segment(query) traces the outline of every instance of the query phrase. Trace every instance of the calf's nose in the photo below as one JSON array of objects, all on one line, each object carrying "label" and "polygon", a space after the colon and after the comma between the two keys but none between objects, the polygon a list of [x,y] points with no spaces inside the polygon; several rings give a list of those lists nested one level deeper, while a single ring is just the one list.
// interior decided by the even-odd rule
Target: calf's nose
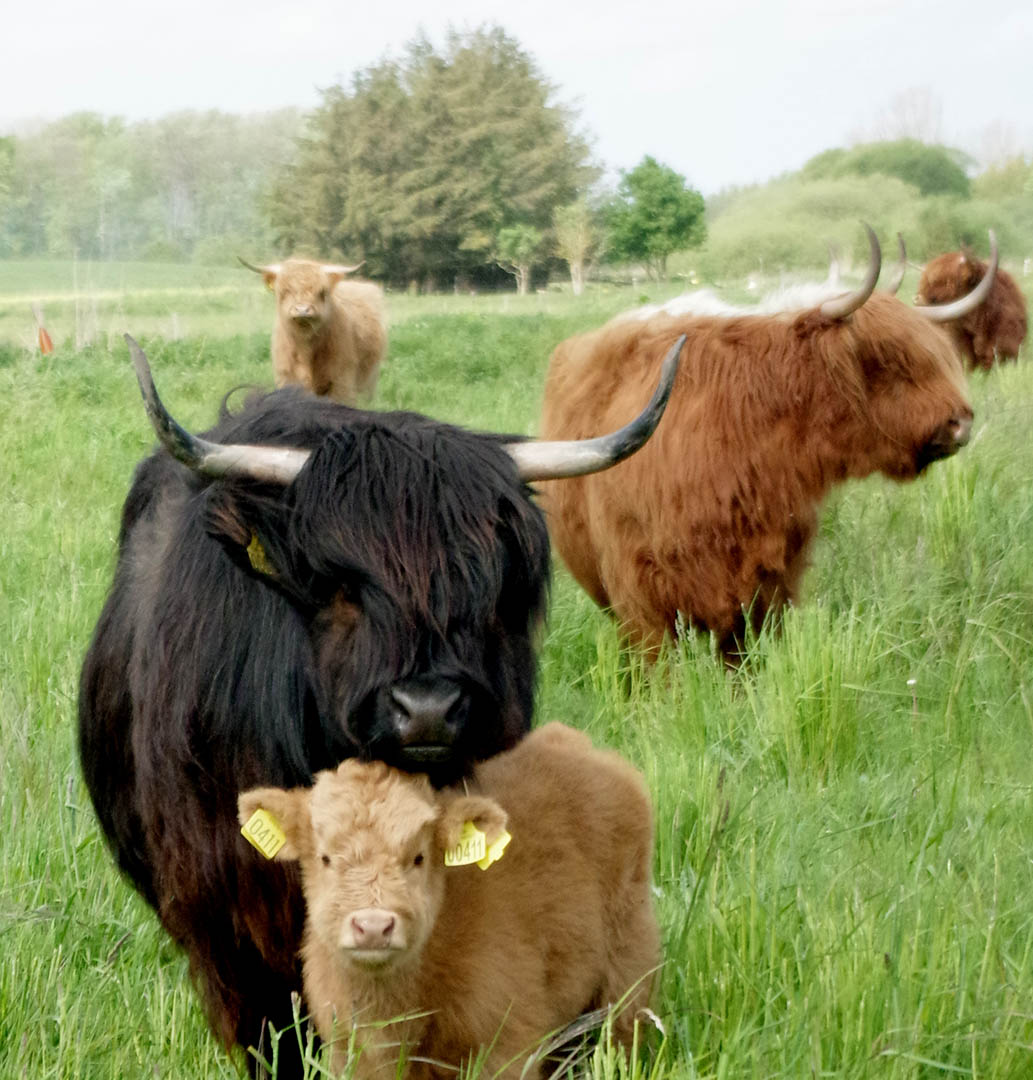
[{"label": "calf's nose", "polygon": [[362,909],[351,914],[350,925],[355,948],[364,950],[386,948],[390,947],[396,923],[395,913],[381,909]]}]

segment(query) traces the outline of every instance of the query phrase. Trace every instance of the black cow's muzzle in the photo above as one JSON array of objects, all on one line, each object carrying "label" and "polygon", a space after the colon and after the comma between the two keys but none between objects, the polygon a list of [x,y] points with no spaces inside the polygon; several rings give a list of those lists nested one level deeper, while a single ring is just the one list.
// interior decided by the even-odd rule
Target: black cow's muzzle
[{"label": "black cow's muzzle", "polygon": [[377,704],[379,727],[390,731],[402,757],[415,766],[444,762],[450,759],[463,728],[468,710],[468,698],[462,686],[454,680],[441,677],[424,676],[398,682],[380,692]]}]

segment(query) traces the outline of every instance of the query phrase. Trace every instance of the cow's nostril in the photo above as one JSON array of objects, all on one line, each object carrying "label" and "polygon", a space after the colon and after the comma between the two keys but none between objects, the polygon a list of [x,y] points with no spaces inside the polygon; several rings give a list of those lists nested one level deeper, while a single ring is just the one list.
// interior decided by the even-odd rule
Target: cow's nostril
[{"label": "cow's nostril", "polygon": [[390,696],[394,711],[393,722],[399,737],[403,743],[418,744],[447,744],[453,741],[455,727],[449,717],[462,698],[462,690],[453,683],[439,683],[429,686],[422,686],[407,684],[391,687]]}]

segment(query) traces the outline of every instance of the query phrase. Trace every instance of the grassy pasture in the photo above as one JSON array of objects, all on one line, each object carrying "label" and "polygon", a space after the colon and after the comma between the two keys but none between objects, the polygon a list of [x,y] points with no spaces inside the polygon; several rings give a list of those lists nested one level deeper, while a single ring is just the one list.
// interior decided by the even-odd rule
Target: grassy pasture
[{"label": "grassy pasture", "polygon": [[[543,643],[539,719],[572,722],[628,755],[648,776],[657,814],[656,883],[666,955],[656,1009],[667,1030],[634,1074],[662,1078],[865,1077],[1027,1077],[1033,1075],[1033,503],[1033,365],[1025,361],[972,379],[976,432],[970,447],[911,486],[874,478],[842,488],[827,503],[804,603],[789,613],[781,636],[761,635],[748,671],[728,678],[703,637],[684,640],[648,672],[622,653],[612,626],[557,567],[550,622]],[[32,354],[6,320],[30,293],[63,288],[61,272],[0,265],[0,761],[0,1078],[236,1077],[239,1070],[209,1038],[179,955],[111,865],[78,773],[74,737],[77,670],[110,579],[119,510],[134,463],[153,445],[123,345],[72,351],[73,322],[49,358]],[[380,385],[377,406],[413,408],[470,425],[534,434],[547,355],[557,341],[640,299],[677,289],[593,292],[580,304],[567,295],[391,298],[391,356]],[[198,287],[168,268],[150,278],[133,277],[107,313],[113,333],[128,329],[144,338],[163,397],[188,427],[210,424],[223,391],[242,382],[268,383],[269,298],[249,275],[238,294],[230,271]],[[159,332],[168,312],[171,289],[183,323],[204,327],[175,342]],[[599,1080],[624,1074],[602,1051],[586,1067]],[[230,298],[241,308],[219,317],[207,308]]]}]

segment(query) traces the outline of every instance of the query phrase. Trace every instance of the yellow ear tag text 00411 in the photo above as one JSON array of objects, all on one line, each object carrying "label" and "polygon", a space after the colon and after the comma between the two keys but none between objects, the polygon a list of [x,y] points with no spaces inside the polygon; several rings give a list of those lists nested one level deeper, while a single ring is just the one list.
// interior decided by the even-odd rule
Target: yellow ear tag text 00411
[{"label": "yellow ear tag text 00411", "polygon": [[286,841],[286,837],[278,822],[269,812],[260,808],[254,812],[241,829],[242,835],[260,852],[268,859],[272,859],[283,846]]},{"label": "yellow ear tag text 00411", "polygon": [[444,862],[447,867],[460,866],[475,863],[484,858],[487,852],[486,834],[476,827],[472,821],[467,821],[463,824],[457,844],[445,850],[444,857]]},{"label": "yellow ear tag text 00411", "polygon": [[463,825],[457,844],[445,851],[444,862],[446,866],[453,867],[474,864],[485,870],[500,859],[512,837],[505,830],[494,843],[489,846],[484,832],[476,827],[472,821],[466,821]]}]

